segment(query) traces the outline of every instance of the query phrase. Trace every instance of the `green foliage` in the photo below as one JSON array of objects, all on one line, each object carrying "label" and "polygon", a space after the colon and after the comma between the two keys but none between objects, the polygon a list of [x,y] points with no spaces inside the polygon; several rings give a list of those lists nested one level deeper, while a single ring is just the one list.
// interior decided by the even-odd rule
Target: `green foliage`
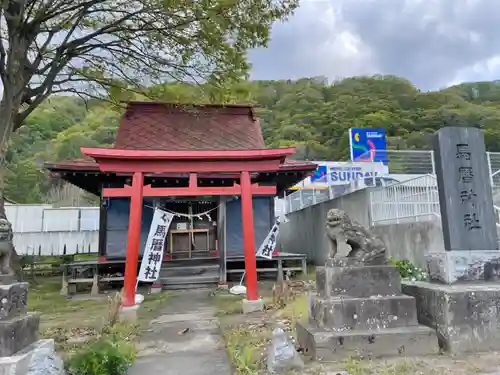
[{"label": "green foliage", "polygon": [[19,260],[21,268],[22,269],[34,263],[35,257],[31,255],[21,255],[20,257],[19,255]]},{"label": "green foliage", "polygon": [[135,359],[135,349],[132,343],[126,341],[109,338],[102,338],[81,349],[70,358],[66,365],[69,374],[74,375],[123,375]]},{"label": "green foliage", "polygon": [[427,280],[427,276],[426,272],[422,269],[414,265],[411,261],[407,260],[397,260],[391,257],[388,263],[394,266],[398,269],[403,280],[416,281],[423,281]]},{"label": "green foliage", "polygon": [[[463,84],[434,92],[421,92],[405,79],[393,76],[375,76],[371,77],[354,77],[328,84],[326,79],[321,77],[300,79],[296,81],[243,81],[223,86],[168,83],[150,87],[145,96],[134,96],[138,101],[153,97],[161,101],[183,103],[244,103],[256,105],[265,142],[268,147],[296,146],[297,150],[296,158],[314,160],[348,160],[348,129],[352,127],[382,127],[387,129],[389,149],[430,149],[429,135],[445,125],[473,126],[483,129],[488,151],[500,151],[500,83],[492,82]],[[20,203],[54,202],[50,192],[62,182],[48,177],[42,166],[45,161],[53,162],[82,157],[79,148],[83,146],[109,147],[113,145],[123,108],[96,101],[87,105],[78,98],[63,96],[55,96],[39,106],[12,137],[9,152],[6,191],[9,198]],[[399,170],[404,170],[404,166],[398,165]],[[118,90],[112,95],[121,95]],[[395,160],[389,165],[395,167]]]}]

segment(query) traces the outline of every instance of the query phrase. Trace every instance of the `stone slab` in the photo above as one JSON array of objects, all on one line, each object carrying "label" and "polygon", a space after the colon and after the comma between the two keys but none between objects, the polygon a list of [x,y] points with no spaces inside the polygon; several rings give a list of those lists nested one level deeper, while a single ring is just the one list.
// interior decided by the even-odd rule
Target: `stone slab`
[{"label": "stone slab", "polygon": [[437,332],[440,347],[445,351],[454,354],[471,352],[500,351],[500,282],[490,282],[486,283],[445,285],[425,282],[403,282],[403,292],[416,298],[418,321],[422,324],[434,328]]},{"label": "stone slab", "polygon": [[399,296],[380,296],[360,298],[354,298],[334,297],[327,299],[312,297],[310,301],[309,324],[315,327],[321,327],[325,329],[340,332],[356,329],[373,330],[401,327],[412,325],[417,325],[417,317],[415,299],[412,297],[401,295]]},{"label": "stone slab", "polygon": [[377,266],[359,266],[337,267],[318,267],[317,270],[316,282],[318,294],[322,297],[339,296],[362,297],[368,297],[376,295],[397,295],[401,294],[401,284],[399,271],[395,267],[388,265],[381,265]]},{"label": "stone slab", "polygon": [[38,339],[39,324],[40,316],[37,314],[29,314],[15,317],[8,320],[4,320],[0,321],[0,357],[9,356],[30,345]]},{"label": "stone slab", "polygon": [[20,282],[7,285],[0,284],[0,320],[8,319],[12,317],[26,314],[27,310],[27,302],[28,288],[29,284],[26,282]]},{"label": "stone slab", "polygon": [[498,249],[498,242],[488,162],[485,147],[483,131],[472,127],[444,127],[436,132],[434,151],[435,151],[435,163],[443,231],[444,249],[453,251],[457,250]]},{"label": "stone slab", "polygon": [[54,340],[50,339],[45,339],[37,341],[21,351],[12,356],[0,357],[0,374],[19,375],[36,375],[40,374],[49,375],[64,375],[65,372],[62,360],[56,354],[55,349]]},{"label": "stone slab", "polygon": [[264,301],[261,299],[255,300],[251,300],[243,299],[242,302],[242,309],[244,314],[255,312],[260,312],[264,311],[265,305],[264,306]]},{"label": "stone slab", "polygon": [[430,280],[448,284],[453,284],[459,282],[490,281],[496,281],[500,279],[500,251],[496,250],[473,250],[471,251],[450,251],[430,253],[425,256]]},{"label": "stone slab", "polygon": [[136,305],[128,306],[124,306],[120,307],[119,314],[118,318],[120,322],[125,322],[133,324],[137,322],[137,314],[139,307],[140,309],[140,304],[134,304]]},{"label": "stone slab", "polygon": [[425,326],[414,326],[383,329],[378,331],[356,330],[345,332],[328,332],[303,323],[297,323],[296,328],[299,347],[303,349],[305,354],[318,361],[337,361],[352,357],[365,359],[404,356],[419,356],[439,353],[435,331]]}]

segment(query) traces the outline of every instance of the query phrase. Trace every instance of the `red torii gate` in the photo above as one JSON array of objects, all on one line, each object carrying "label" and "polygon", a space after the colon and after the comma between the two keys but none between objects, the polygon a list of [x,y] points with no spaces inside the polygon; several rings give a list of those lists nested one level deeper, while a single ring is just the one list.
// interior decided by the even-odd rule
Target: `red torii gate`
[{"label": "red torii gate", "polygon": [[[295,154],[295,148],[251,150],[204,150],[182,151],[138,150],[107,148],[90,148],[82,147],[81,152],[95,160],[103,172],[132,173],[132,185],[119,188],[103,188],[102,197],[130,197],[130,213],[127,243],[123,307],[135,306],[135,291],[137,275],[143,200],[143,196],[156,197],[181,196],[200,196],[241,195],[244,252],[248,300],[259,300],[257,280],[252,195],[276,195],[276,187],[252,184],[250,173],[257,172],[276,172],[287,156]],[[149,185],[144,186],[144,173],[189,173],[189,186],[178,188],[154,188]],[[197,187],[197,173],[240,173],[240,183],[229,187]]]}]

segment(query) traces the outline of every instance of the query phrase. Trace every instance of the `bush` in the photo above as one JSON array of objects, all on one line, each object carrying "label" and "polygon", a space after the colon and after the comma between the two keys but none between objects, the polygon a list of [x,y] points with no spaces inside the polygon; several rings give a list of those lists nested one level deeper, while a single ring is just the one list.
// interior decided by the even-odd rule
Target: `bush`
[{"label": "bush", "polygon": [[70,358],[66,366],[69,374],[74,375],[123,375],[135,359],[135,348],[131,343],[110,338],[102,338],[86,347],[81,349]]},{"label": "bush", "polygon": [[414,265],[413,263],[406,259],[402,260],[397,260],[393,258],[389,258],[389,263],[399,269],[400,274],[402,279],[412,281],[423,281],[427,280],[427,276],[426,272],[422,269]]},{"label": "bush", "polygon": [[19,261],[22,268],[24,268],[34,263],[34,259],[36,258],[32,255],[22,255],[20,256],[19,257]]}]

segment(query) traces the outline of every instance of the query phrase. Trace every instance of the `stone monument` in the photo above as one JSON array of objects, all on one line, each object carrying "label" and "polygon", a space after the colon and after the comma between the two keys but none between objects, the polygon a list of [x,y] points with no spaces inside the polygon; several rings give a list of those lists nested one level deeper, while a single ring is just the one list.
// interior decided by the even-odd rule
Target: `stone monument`
[{"label": "stone monument", "polygon": [[331,245],[324,267],[318,267],[316,280],[317,295],[311,297],[309,303],[309,322],[297,324],[297,337],[299,345],[307,355],[319,360],[337,360],[352,356],[367,358],[404,355],[421,355],[436,353],[438,349],[436,335],[434,330],[418,324],[415,298],[402,294],[400,277],[398,269],[387,264],[385,246],[381,239],[375,236],[341,210],[333,209],[327,213],[326,234]]},{"label": "stone monument", "polygon": [[38,340],[39,322],[39,315],[27,312],[28,283],[16,281],[15,273],[11,267],[10,260],[13,249],[13,237],[11,225],[6,219],[0,218],[0,373],[20,375],[27,374],[60,374],[64,372],[61,360],[55,354],[53,340]]},{"label": "stone monument", "polygon": [[403,293],[416,297],[419,322],[436,329],[441,348],[452,353],[500,350],[500,283],[497,282],[500,268],[500,256],[489,171],[483,135],[480,129],[460,127],[447,127],[437,131],[434,148],[445,252],[431,252],[426,256],[430,282],[413,282],[403,283]]}]

